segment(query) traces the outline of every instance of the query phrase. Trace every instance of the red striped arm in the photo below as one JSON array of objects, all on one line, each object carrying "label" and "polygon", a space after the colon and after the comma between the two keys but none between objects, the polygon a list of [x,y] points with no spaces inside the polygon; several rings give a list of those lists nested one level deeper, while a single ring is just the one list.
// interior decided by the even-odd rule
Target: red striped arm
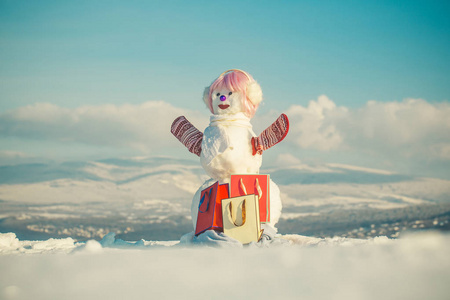
[{"label": "red striped arm", "polygon": [[252,138],[253,155],[260,154],[264,151],[270,148],[276,144],[282,141],[286,136],[289,130],[289,122],[288,118],[285,114],[281,114],[273,124],[266,129],[257,137]]},{"label": "red striped arm", "polygon": [[184,145],[185,145],[190,152],[200,156],[201,150],[201,145],[203,137],[203,133],[193,126],[184,116],[179,116],[181,117],[176,118],[172,124],[171,129],[171,133]]}]

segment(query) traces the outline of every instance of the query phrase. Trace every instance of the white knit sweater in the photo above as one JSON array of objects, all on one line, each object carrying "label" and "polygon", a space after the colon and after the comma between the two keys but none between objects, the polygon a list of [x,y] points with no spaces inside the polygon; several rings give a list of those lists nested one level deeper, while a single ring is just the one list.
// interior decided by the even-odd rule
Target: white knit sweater
[{"label": "white knit sweater", "polygon": [[252,155],[252,150],[251,139],[256,136],[252,129],[251,120],[242,113],[238,113],[233,115],[212,115],[210,119],[210,125],[205,129],[203,137],[200,159],[202,166],[208,175],[222,183],[228,183],[231,174],[258,174],[262,161],[262,155]]}]

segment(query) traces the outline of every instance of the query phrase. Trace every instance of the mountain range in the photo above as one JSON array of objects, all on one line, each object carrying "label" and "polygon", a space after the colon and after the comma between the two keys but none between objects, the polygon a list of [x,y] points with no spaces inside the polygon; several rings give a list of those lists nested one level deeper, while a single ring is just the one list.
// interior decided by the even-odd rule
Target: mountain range
[{"label": "mountain range", "polygon": [[[115,232],[119,238],[130,240],[177,240],[182,235],[193,230],[190,218],[190,206],[194,193],[208,177],[198,162],[170,157],[139,157],[135,158],[114,158],[95,161],[86,161],[13,165],[0,167],[0,232],[15,232],[20,239],[40,240],[55,237],[71,237],[78,240],[99,239],[109,232]],[[283,212],[278,227],[280,233],[287,234],[291,233],[322,237],[336,236],[365,238],[383,235],[394,238],[405,231],[431,229],[450,230],[450,181],[434,178],[424,178],[394,173],[387,171],[340,164],[309,165],[297,163],[288,165],[261,169],[261,173],[270,175],[273,181],[280,186],[283,205]]]}]

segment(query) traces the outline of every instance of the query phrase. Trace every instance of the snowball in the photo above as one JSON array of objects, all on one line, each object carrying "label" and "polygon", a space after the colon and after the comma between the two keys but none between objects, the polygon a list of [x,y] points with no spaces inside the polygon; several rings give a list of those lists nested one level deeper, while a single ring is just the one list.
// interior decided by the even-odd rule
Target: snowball
[{"label": "snowball", "polygon": [[93,240],[90,240],[86,242],[84,249],[84,251],[92,253],[97,253],[102,251],[103,249],[101,244],[97,241]]}]

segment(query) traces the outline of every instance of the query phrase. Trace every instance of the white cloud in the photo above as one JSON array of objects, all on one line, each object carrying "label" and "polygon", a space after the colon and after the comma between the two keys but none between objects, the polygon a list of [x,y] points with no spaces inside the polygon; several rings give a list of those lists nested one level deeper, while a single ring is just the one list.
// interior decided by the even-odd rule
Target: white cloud
[{"label": "white cloud", "polygon": [[275,165],[281,167],[285,167],[297,165],[301,164],[301,163],[300,159],[289,153],[283,153],[279,155],[278,156],[275,161]]},{"label": "white cloud", "polygon": [[28,158],[31,157],[27,154],[23,152],[17,151],[9,151],[5,150],[7,151],[0,151],[0,159],[19,159]]},{"label": "white cloud", "polygon": [[450,159],[450,108],[450,104],[445,102],[433,104],[421,99],[406,99],[401,102],[385,102],[369,101],[364,107],[357,109],[350,109],[343,107],[338,107],[335,103],[325,96],[320,96],[317,101],[310,101],[308,107],[296,105],[289,108],[287,112],[290,119],[291,129],[291,141],[302,148],[325,151],[350,149],[374,154],[389,155],[394,155],[400,151],[402,156],[411,158],[421,156],[431,159],[439,159],[446,160]]},{"label": "white cloud", "polygon": [[401,150],[403,156],[445,160],[449,158],[450,138],[450,104],[445,102],[433,104],[420,99],[406,99],[401,102],[390,102],[386,103],[371,101],[361,109],[350,112],[349,116],[338,125],[341,130],[346,132],[345,141],[353,147],[387,154]]},{"label": "white cloud", "polygon": [[286,113],[290,119],[290,134],[294,136],[291,140],[297,145],[303,148],[311,148],[324,151],[337,149],[342,146],[343,140],[342,134],[337,128],[337,121],[348,113],[347,109],[343,107],[337,107],[334,102],[324,95],[322,95],[315,101],[310,101],[307,107],[296,105],[290,107]]},{"label": "white cloud", "polygon": [[114,105],[84,106],[73,109],[64,108],[48,103],[40,103],[30,106],[23,107],[4,113],[0,117],[0,136],[25,138],[39,140],[47,140],[63,142],[73,142],[99,146],[121,147],[137,149],[144,153],[148,153],[156,149],[160,149],[176,143],[176,139],[170,134],[170,125],[175,118],[180,115],[186,115],[196,125],[200,128],[206,126],[207,118],[196,112],[180,109],[162,101],[153,101],[135,105],[127,105],[118,106]]}]

